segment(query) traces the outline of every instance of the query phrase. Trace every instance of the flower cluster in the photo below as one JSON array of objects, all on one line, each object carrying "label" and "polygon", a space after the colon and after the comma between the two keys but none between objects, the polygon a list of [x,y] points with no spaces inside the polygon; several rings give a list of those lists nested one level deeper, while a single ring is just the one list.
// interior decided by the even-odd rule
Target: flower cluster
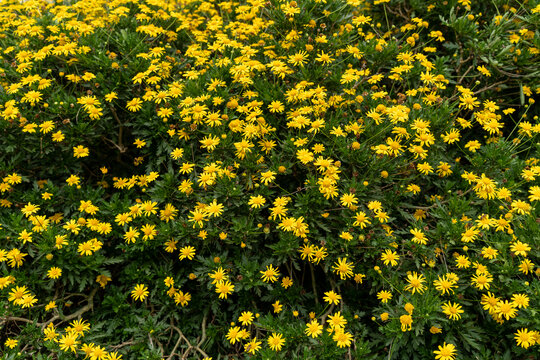
[{"label": "flower cluster", "polygon": [[472,2],[465,0],[436,3],[376,0],[266,0],[217,1],[81,0],[62,4],[43,0],[9,1],[0,5],[0,295],[4,353],[83,355],[93,360],[190,357],[284,358],[367,358],[451,360],[485,354],[494,358],[523,357],[540,346],[539,293],[540,167],[538,83],[540,5]]}]

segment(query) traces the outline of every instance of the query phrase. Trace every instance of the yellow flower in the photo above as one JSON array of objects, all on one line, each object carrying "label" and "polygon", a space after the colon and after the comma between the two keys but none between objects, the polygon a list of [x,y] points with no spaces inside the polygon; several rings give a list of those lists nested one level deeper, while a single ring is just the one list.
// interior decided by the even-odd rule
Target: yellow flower
[{"label": "yellow flower", "polygon": [[179,249],[180,253],[179,259],[182,260],[186,258],[189,260],[191,260],[194,258],[196,251],[194,247],[190,246],[186,246]]},{"label": "yellow flower", "polygon": [[56,279],[59,278],[62,274],[62,269],[57,267],[52,267],[48,270],[47,275],[48,277],[52,279]]},{"label": "yellow flower", "polygon": [[500,300],[499,298],[495,297],[495,295],[488,291],[487,294],[482,294],[481,300],[481,304],[484,310],[488,310],[490,314],[494,314],[496,309],[497,304]]},{"label": "yellow flower", "polygon": [[213,279],[212,284],[215,284],[221,281],[228,280],[228,276],[226,275],[225,270],[221,267],[220,267],[212,273],[208,273],[209,277]]},{"label": "yellow flower", "polygon": [[484,274],[480,274],[474,275],[471,279],[471,284],[475,286],[477,288],[481,290],[488,289],[490,288],[490,284],[493,280],[493,278],[491,274],[487,273],[482,273]]},{"label": "yellow flower", "polygon": [[324,53],[324,51],[321,51],[317,56],[315,60],[318,62],[322,62],[325,65],[332,63],[335,59],[333,58],[328,54]]},{"label": "yellow flower", "polygon": [[243,326],[247,326],[251,324],[254,318],[253,315],[253,313],[249,311],[246,311],[242,312],[238,320],[239,321],[241,322]]},{"label": "yellow flower", "polygon": [[332,290],[324,293],[325,297],[323,297],[324,300],[330,304],[338,305],[340,301],[341,297],[341,295],[337,294]]},{"label": "yellow flower", "polygon": [[246,344],[244,346],[244,350],[249,353],[252,354],[253,354],[260,349],[261,341],[257,341],[257,339],[256,337],[254,338]]},{"label": "yellow flower", "polygon": [[318,336],[323,333],[322,332],[323,326],[315,319],[308,323],[307,322],[306,327],[305,331],[306,335],[310,336],[313,338],[319,337]]},{"label": "yellow flower", "polygon": [[105,100],[108,102],[112,102],[114,99],[118,99],[117,93],[115,92],[111,92],[105,95]]},{"label": "yellow flower", "polygon": [[54,301],[50,301],[45,307],[45,311],[49,311],[57,307],[56,302]]},{"label": "yellow flower", "polygon": [[33,307],[36,302],[38,302],[38,299],[33,295],[27,294],[22,297],[22,298],[18,303],[22,308],[26,308]]},{"label": "yellow flower", "polygon": [[408,285],[406,285],[404,289],[410,291],[411,291],[413,295],[416,291],[420,293],[423,293],[427,287],[422,284],[425,282],[425,278],[422,274],[418,275],[416,272],[412,272],[414,273],[408,275],[407,278]]},{"label": "yellow flower", "polygon": [[93,241],[87,241],[78,245],[78,250],[77,250],[80,254],[82,256],[88,256],[92,255],[94,250],[95,250]]},{"label": "yellow flower", "polygon": [[223,204],[218,204],[215,198],[212,202],[205,207],[204,211],[208,216],[219,217],[223,212],[223,208],[224,208]]},{"label": "yellow flower", "polygon": [[389,291],[383,290],[377,293],[377,298],[383,303],[387,303],[389,299],[393,298],[392,297],[392,295]]},{"label": "yellow flower", "polygon": [[132,144],[136,145],[137,148],[141,148],[145,146],[146,144],[146,142],[145,141],[138,138],[134,141],[134,143]]},{"label": "yellow flower", "polygon": [[260,195],[256,195],[258,196],[253,196],[249,198],[248,205],[249,205],[253,208],[258,208],[265,204],[266,203],[266,199],[262,196]]},{"label": "yellow flower", "polygon": [[407,315],[409,314],[400,316],[401,329],[403,332],[408,331],[410,331],[412,328],[412,323],[413,321],[411,315]]},{"label": "yellow flower", "polygon": [[174,300],[176,304],[180,304],[183,307],[187,305],[190,300],[191,302],[191,294],[187,292],[185,293],[182,291],[180,290],[174,294]]},{"label": "yellow flower", "polygon": [[353,276],[353,263],[348,262],[346,257],[344,258],[338,258],[338,261],[334,263],[333,269],[335,273],[339,274],[340,278],[344,280]]},{"label": "yellow flower", "polygon": [[407,303],[404,305],[404,309],[410,314],[408,315],[412,315],[414,309],[414,305],[410,303]]},{"label": "yellow flower", "polygon": [[369,217],[367,217],[365,212],[361,211],[359,212],[357,212],[354,217],[355,221],[353,224],[353,226],[358,226],[362,229],[366,227],[369,224],[371,224]]},{"label": "yellow flower", "polygon": [[201,146],[201,148],[207,149],[210,152],[212,152],[220,142],[220,139],[214,136],[213,138],[211,135],[209,135],[200,140]]},{"label": "yellow flower", "polygon": [[420,229],[414,228],[410,230],[410,233],[414,236],[412,239],[413,242],[417,244],[426,245],[428,239],[425,236],[424,231],[423,233]]},{"label": "yellow flower", "polygon": [[227,280],[228,281],[221,281],[216,284],[216,293],[218,293],[220,299],[227,299],[227,296],[233,292],[234,290],[234,286],[231,282]]},{"label": "yellow flower", "polygon": [[531,247],[526,243],[522,243],[522,242],[518,240],[511,245],[510,249],[516,256],[519,255],[527,256],[528,251],[532,250],[531,249]]},{"label": "yellow flower", "polygon": [[429,163],[425,162],[423,163],[421,163],[417,164],[417,169],[421,174],[426,175],[427,175],[433,172],[433,169]]},{"label": "yellow flower", "polygon": [[463,255],[458,255],[456,258],[456,263],[459,269],[460,268],[466,268],[470,267],[471,264],[467,256]]},{"label": "yellow flower", "polygon": [[144,301],[148,295],[149,293],[147,286],[143,284],[137,284],[131,292],[131,297],[135,300]]},{"label": "yellow flower", "polygon": [[282,348],[285,343],[285,339],[283,339],[283,335],[281,334],[272,333],[272,334],[267,340],[269,347],[274,351],[281,351]]},{"label": "yellow flower", "polygon": [[276,302],[272,304],[272,305],[274,309],[274,313],[280,313],[282,311],[283,305],[281,304],[280,303],[278,299]]},{"label": "yellow flower", "polygon": [[69,333],[64,334],[58,341],[60,348],[62,351],[66,351],[71,350],[72,352],[76,352],[77,350],[77,346],[79,343],[77,340],[77,334],[72,332],[67,332]]},{"label": "yellow flower", "polygon": [[514,337],[518,346],[520,346],[526,349],[531,346],[535,344],[535,333],[531,331],[530,330],[529,332],[527,328],[524,328],[517,330]]},{"label": "yellow flower", "polygon": [[515,294],[513,295],[512,296],[512,302],[515,307],[522,308],[526,308],[529,306],[529,302],[530,300],[528,296],[524,294]]},{"label": "yellow flower", "polygon": [[483,65],[477,67],[477,70],[487,77],[490,77],[491,75],[490,71]]},{"label": "yellow flower", "polygon": [[350,207],[358,203],[358,201],[355,195],[350,193],[345,193],[347,194],[343,194],[340,199],[341,200],[341,204],[345,207]]},{"label": "yellow flower", "polygon": [[413,192],[411,193],[416,194],[420,192],[421,190],[421,189],[418,185],[414,184],[409,184],[406,189],[407,189],[408,192]]},{"label": "yellow flower", "polygon": [[330,326],[332,328],[343,328],[347,324],[347,320],[343,317],[339,311],[333,315],[329,315],[328,318],[327,322]]},{"label": "yellow flower", "polygon": [[381,256],[381,259],[384,263],[384,265],[388,265],[391,264],[391,266],[396,266],[400,257],[397,253],[387,248]]},{"label": "yellow flower", "polygon": [[240,329],[241,331],[240,327],[236,326],[234,326],[229,329],[226,335],[226,339],[232,344],[234,345],[238,340],[239,342],[241,338]]},{"label": "yellow flower", "polygon": [[28,232],[25,228],[19,235],[18,239],[23,241],[23,244],[25,244],[28,242],[32,242],[32,232]]},{"label": "yellow flower", "polygon": [[10,348],[11,349],[15,348],[17,346],[18,342],[18,340],[17,339],[7,338],[7,339],[4,344],[5,344],[5,346]]},{"label": "yellow flower", "polygon": [[456,282],[455,279],[454,279],[449,276],[445,275],[442,277],[438,276],[438,279],[433,281],[433,283],[435,286],[436,290],[441,291],[441,294],[444,295],[447,293],[449,294],[454,292],[453,288],[457,288]]},{"label": "yellow flower", "polygon": [[436,360],[454,360],[456,355],[455,356],[456,351],[455,346],[452,344],[446,344],[444,341],[443,346],[438,345],[438,350],[433,351],[433,352],[436,356],[435,357]]},{"label": "yellow flower", "polygon": [[73,147],[74,157],[78,158],[87,157],[89,154],[89,149],[81,145],[77,145],[79,146]]},{"label": "yellow flower", "polygon": [[285,108],[282,102],[278,101],[272,101],[268,107],[269,111],[272,113],[282,113],[285,109]]},{"label": "yellow flower", "polygon": [[171,157],[175,160],[177,160],[183,156],[184,150],[181,148],[175,148],[170,154]]},{"label": "yellow flower", "polygon": [[291,279],[287,276],[282,279],[282,284],[281,282],[282,287],[286,289],[293,285],[293,280]]},{"label": "yellow flower", "polygon": [[137,228],[134,228],[130,226],[128,231],[126,231],[123,237],[128,244],[131,243],[135,243],[140,234],[137,230]]},{"label": "yellow flower", "polygon": [[26,93],[24,97],[21,98],[21,102],[23,103],[28,102],[33,106],[37,103],[42,100],[42,95],[40,92],[32,90],[31,90]]},{"label": "yellow flower", "polygon": [[142,108],[142,101],[138,98],[133,98],[133,99],[128,102],[127,101],[126,107],[129,111],[134,112],[136,112]]},{"label": "yellow flower", "polygon": [[107,360],[122,360],[122,355],[119,355],[118,352],[109,352],[107,356]]},{"label": "yellow flower", "polygon": [[261,183],[264,183],[262,184],[267,185],[275,180],[275,177],[276,173],[272,171],[261,172]]},{"label": "yellow flower", "polygon": [[514,302],[510,302],[507,300],[499,300],[495,308],[494,312],[501,318],[505,317],[507,321],[508,320],[515,317],[517,313],[517,309],[515,307]]},{"label": "yellow flower", "polygon": [[453,173],[451,169],[449,164],[445,162],[440,162],[440,163],[437,168],[437,174],[441,177],[445,177],[450,175]]},{"label": "yellow flower", "polygon": [[190,216],[188,217],[188,221],[193,222],[193,228],[195,228],[195,226],[202,227],[203,227],[203,221],[207,221],[206,216],[207,218],[207,214],[204,210],[200,209],[196,209],[192,211],[190,211]]},{"label": "yellow flower", "polygon": [[457,304],[458,303],[447,302],[442,305],[442,309],[444,314],[448,316],[451,320],[457,320],[461,318],[461,313],[465,312],[462,309],[461,305]]},{"label": "yellow flower", "polygon": [[295,65],[293,66],[297,66],[299,65],[303,67],[304,65],[307,61],[308,56],[306,52],[304,51],[301,51],[289,56],[288,62],[291,64]]},{"label": "yellow flower", "polygon": [[267,266],[265,271],[261,271],[259,272],[263,275],[261,277],[264,282],[275,282],[280,274],[277,268],[274,268],[272,264],[268,265],[270,266]]},{"label": "yellow flower", "polygon": [[354,280],[357,284],[358,283],[362,284],[363,283],[363,279],[367,276],[366,275],[359,273],[355,273],[354,276]]},{"label": "yellow flower", "polygon": [[77,185],[81,184],[80,183],[80,179],[79,177],[75,175],[71,175],[66,181],[70,186]]},{"label": "yellow flower", "polygon": [[343,329],[339,328],[338,330],[337,328],[333,336],[333,339],[336,343],[339,348],[345,347],[349,347],[353,338],[352,334],[348,332],[345,332]]}]

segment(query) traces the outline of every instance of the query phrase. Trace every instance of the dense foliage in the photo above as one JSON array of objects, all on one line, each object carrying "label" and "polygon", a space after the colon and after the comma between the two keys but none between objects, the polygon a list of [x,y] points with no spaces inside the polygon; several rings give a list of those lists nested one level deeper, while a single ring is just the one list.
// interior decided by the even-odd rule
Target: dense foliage
[{"label": "dense foliage", "polygon": [[223,0],[102,0],[1,2],[0,13],[0,353],[3,359],[402,359],[538,359],[540,344],[540,183],[539,109],[534,101],[540,92],[540,7],[538,1],[308,0]]}]

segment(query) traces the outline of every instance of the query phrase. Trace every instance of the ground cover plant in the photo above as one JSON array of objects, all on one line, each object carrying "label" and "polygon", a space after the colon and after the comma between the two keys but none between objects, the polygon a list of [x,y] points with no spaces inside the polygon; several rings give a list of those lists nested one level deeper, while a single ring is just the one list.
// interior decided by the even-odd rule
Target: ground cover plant
[{"label": "ground cover plant", "polygon": [[146,0],[10,1],[0,3],[0,356],[4,359],[483,359],[536,359],[540,357],[540,212],[540,153],[537,97],[540,92],[540,3],[536,1],[305,0],[171,1]]}]

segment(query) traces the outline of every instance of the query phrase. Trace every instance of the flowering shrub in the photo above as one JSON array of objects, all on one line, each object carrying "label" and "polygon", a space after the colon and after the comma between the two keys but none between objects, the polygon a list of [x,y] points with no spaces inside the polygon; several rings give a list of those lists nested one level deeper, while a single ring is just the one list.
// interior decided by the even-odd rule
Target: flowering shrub
[{"label": "flowering shrub", "polygon": [[225,1],[91,0],[56,2],[32,0],[3,2],[0,8],[0,335],[3,359],[298,359],[534,359],[539,354],[540,338],[539,125],[535,97],[539,95],[540,5],[533,1],[314,0]]}]

